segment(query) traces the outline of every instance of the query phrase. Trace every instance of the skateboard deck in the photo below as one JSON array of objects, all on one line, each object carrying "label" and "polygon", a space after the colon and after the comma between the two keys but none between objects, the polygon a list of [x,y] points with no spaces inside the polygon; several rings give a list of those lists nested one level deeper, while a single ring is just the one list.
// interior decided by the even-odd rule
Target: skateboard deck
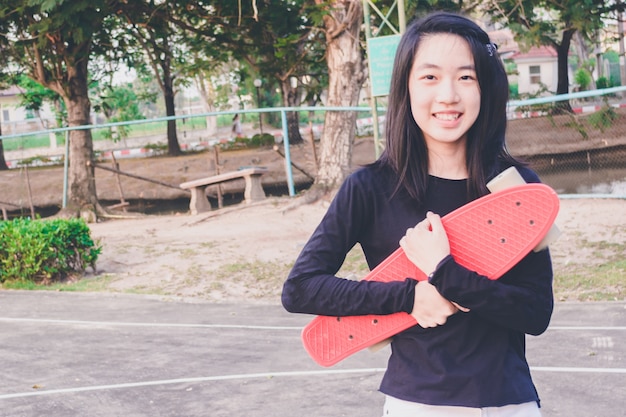
[{"label": "skateboard deck", "polygon": [[[524,184],[514,186],[479,198],[443,217],[442,221],[450,243],[450,252],[457,263],[491,279],[498,279],[538,245],[551,228],[558,213],[559,199],[554,190],[543,184]],[[416,320],[408,313],[397,313],[388,315],[349,316],[345,317],[317,316],[302,330],[302,341],[307,352],[321,366],[331,366],[362,349],[376,344],[417,324]],[[362,279],[386,282],[405,279],[409,277],[419,280],[426,280],[427,276],[413,264],[399,248]]]}]

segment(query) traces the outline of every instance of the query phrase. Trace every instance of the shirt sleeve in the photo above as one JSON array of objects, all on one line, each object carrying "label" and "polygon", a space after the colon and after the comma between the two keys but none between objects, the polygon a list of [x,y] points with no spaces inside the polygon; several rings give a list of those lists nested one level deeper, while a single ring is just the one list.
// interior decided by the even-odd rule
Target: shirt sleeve
[{"label": "shirt sleeve", "polygon": [[335,276],[345,259],[346,255],[359,240],[359,234],[368,221],[373,221],[370,206],[374,203],[374,199],[368,197],[366,189],[356,177],[350,175],[336,195],[327,212],[303,249],[283,286],[282,303],[286,310],[290,312],[338,316],[377,314],[381,315],[395,313],[401,311],[410,312],[413,306],[414,290],[417,281],[409,279],[397,282],[385,283],[370,281],[355,281]]},{"label": "shirt sleeve", "polygon": [[553,274],[549,250],[545,249],[537,253],[531,252],[498,280],[491,280],[460,265],[451,257],[443,261],[429,280],[445,298],[471,310],[468,314],[476,314],[487,320],[503,327],[533,335],[539,335],[547,329],[553,309],[553,292],[552,288]]}]

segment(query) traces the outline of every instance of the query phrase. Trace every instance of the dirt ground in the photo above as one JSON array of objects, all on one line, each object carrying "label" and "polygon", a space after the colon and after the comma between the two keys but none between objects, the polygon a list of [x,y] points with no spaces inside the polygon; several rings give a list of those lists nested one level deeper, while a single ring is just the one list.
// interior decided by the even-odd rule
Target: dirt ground
[{"label": "dirt ground", "polygon": [[[97,265],[99,276],[107,278],[106,289],[113,291],[127,291],[216,302],[251,302],[278,303],[282,284],[290,267],[327,208],[328,202],[320,202],[288,210],[294,201],[287,197],[278,197],[250,205],[241,204],[195,216],[187,215],[150,216],[142,219],[111,220],[91,225],[93,236],[101,242],[103,251]],[[555,273],[574,270],[591,265],[602,265],[606,260],[623,254],[626,237],[626,200],[563,200],[557,223],[562,232],[560,239],[551,246]],[[347,257],[352,264],[341,276],[362,276],[366,272],[354,266],[357,255]],[[564,293],[556,291],[559,300],[577,300],[581,294],[577,291]],[[623,286],[619,291],[624,298]]]}]

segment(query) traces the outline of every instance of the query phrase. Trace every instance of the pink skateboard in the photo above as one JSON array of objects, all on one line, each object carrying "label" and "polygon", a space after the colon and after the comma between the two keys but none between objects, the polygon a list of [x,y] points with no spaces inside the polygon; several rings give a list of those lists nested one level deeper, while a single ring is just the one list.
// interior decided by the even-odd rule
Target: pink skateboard
[{"label": "pink skateboard", "polygon": [[[538,245],[551,228],[558,213],[559,201],[557,194],[548,186],[541,184],[525,184],[511,187],[475,200],[442,218],[442,222],[449,238],[451,254],[459,264],[491,279],[498,279]],[[397,314],[338,317],[318,316],[303,329],[302,338],[306,350],[313,359],[322,366],[331,366],[354,353],[385,340],[392,336],[417,324],[414,318],[405,312]],[[425,280],[427,276],[408,260],[400,247],[362,279],[387,282],[411,277],[420,280]]]}]

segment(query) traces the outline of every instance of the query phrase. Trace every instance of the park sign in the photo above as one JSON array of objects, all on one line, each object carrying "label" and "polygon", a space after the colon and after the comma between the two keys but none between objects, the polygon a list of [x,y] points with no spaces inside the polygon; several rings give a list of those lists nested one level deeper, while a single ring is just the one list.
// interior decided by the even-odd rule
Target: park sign
[{"label": "park sign", "polygon": [[386,36],[368,38],[367,41],[368,56],[371,90],[372,97],[385,96],[389,94],[391,77],[396,51],[401,35],[392,35]]}]

